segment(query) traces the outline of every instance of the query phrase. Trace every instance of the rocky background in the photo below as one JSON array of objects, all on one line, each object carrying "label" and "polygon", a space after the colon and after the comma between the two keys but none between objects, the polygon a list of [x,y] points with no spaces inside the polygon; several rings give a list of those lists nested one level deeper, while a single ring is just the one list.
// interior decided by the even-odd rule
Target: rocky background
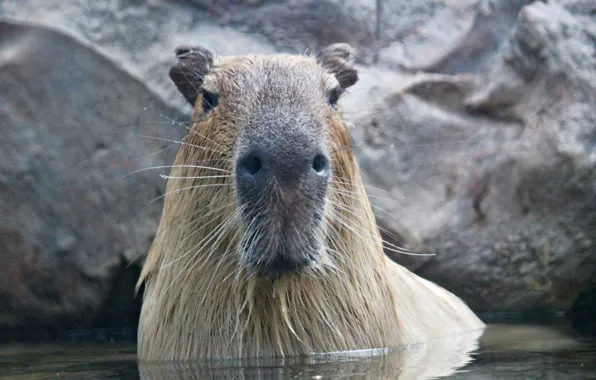
[{"label": "rocky background", "polygon": [[359,51],[360,82],[341,100],[351,121],[355,149],[386,241],[435,256],[410,256],[386,252],[396,261],[461,296],[476,312],[525,311],[567,311],[585,331],[595,331],[596,237],[596,3],[592,0],[530,1],[515,0],[168,0],[122,0],[88,1],[3,0],[0,5],[0,331],[135,326],[140,300],[133,297],[134,282],[158,223],[165,180],[158,175],[168,169],[134,171],[171,162],[189,116],[189,108],[167,77],[175,46],[191,42],[201,44],[221,54],[288,52],[301,53],[335,42],[349,42]]}]

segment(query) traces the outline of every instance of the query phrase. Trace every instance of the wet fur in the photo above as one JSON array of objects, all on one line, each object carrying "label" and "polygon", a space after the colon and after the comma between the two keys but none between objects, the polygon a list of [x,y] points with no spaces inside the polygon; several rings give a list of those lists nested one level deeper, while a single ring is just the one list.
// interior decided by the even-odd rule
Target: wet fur
[{"label": "wet fur", "polygon": [[[139,282],[146,285],[138,333],[138,352],[140,360],[169,360],[249,356],[283,356],[392,346],[426,341],[430,338],[481,328],[483,324],[459,298],[390,261],[384,254],[378,229],[350,145],[348,130],[340,109],[334,110],[321,101],[322,89],[337,84],[348,87],[357,75],[349,64],[349,57],[330,50],[317,57],[285,55],[212,58],[207,52],[199,63],[207,69],[201,71],[188,62],[182,67],[188,69],[179,82],[195,80],[185,95],[190,102],[196,100],[190,130],[176,157],[167,186],[163,212],[158,231],[147,257]],[[317,263],[300,273],[274,278],[257,276],[243,264],[246,247],[242,240],[246,230],[239,213],[234,188],[233,161],[242,146],[244,129],[252,116],[267,112],[261,100],[265,97],[278,97],[281,103],[289,94],[298,104],[288,103],[288,113],[294,107],[308,107],[324,125],[317,137],[325,142],[331,159],[332,175],[324,212],[324,226],[318,231],[325,247]],[[287,85],[273,93],[267,92],[264,78],[270,70],[287,70]],[[213,88],[220,93],[220,105],[208,114],[202,111],[200,86]],[[305,79],[318,74],[322,82]],[[197,168],[194,164],[219,169]]]}]

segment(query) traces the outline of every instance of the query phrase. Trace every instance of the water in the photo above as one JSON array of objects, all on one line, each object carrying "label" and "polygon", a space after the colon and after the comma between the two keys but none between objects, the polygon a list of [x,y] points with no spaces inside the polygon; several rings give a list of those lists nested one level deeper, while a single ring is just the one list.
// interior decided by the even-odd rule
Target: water
[{"label": "water", "polygon": [[344,354],[330,354],[317,357],[281,360],[231,361],[180,364],[168,363],[138,364],[135,355],[135,345],[133,341],[81,343],[6,343],[0,346],[0,379],[213,379],[375,379],[423,379],[439,377],[453,379],[596,379],[596,341],[581,339],[564,325],[520,325],[490,324],[484,332],[460,335],[433,341],[427,344],[386,352],[356,352]]}]

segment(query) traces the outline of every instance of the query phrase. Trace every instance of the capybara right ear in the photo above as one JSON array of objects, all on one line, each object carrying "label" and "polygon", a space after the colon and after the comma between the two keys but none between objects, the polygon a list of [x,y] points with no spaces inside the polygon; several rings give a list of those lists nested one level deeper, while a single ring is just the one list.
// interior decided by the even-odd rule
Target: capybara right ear
[{"label": "capybara right ear", "polygon": [[186,45],[176,48],[175,53],[178,60],[177,64],[172,67],[169,72],[170,77],[178,89],[189,103],[194,106],[204,80],[205,76],[209,71],[213,63],[213,57],[210,51],[202,47],[194,45]]},{"label": "capybara right ear", "polygon": [[316,57],[318,63],[332,73],[333,73],[340,84],[344,89],[354,85],[358,80],[358,71],[353,67],[354,59],[354,50],[348,43],[336,43],[328,46],[319,51]]}]

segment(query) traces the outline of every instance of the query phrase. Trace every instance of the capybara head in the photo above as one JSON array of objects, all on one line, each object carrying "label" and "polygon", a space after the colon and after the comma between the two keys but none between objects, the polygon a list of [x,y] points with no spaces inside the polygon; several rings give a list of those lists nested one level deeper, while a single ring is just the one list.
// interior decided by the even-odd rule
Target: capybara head
[{"label": "capybara head", "polygon": [[346,44],[335,44],[321,50],[317,56],[267,55],[216,58],[206,49],[196,46],[179,47],[176,51],[179,62],[170,70],[170,77],[190,104],[194,106],[193,121],[189,132],[199,138],[189,139],[199,149],[210,149],[208,156],[212,167],[218,162],[227,162],[228,175],[223,182],[233,185],[232,196],[243,230],[237,252],[240,265],[260,275],[273,276],[299,272],[303,269],[317,264],[324,250],[325,232],[324,218],[328,207],[327,195],[329,186],[334,179],[334,150],[347,149],[334,141],[332,126],[339,113],[337,102],[343,91],[358,81],[357,71],[351,66],[353,59],[352,49]]},{"label": "capybara head", "polygon": [[[465,307],[433,284],[390,262],[383,252],[381,237],[351,148],[349,132],[337,99],[358,80],[349,45],[338,44],[329,46],[316,55],[251,55],[236,57],[216,57],[201,47],[182,47],[177,50],[179,62],[170,70],[171,79],[194,109],[187,136],[182,140],[168,179],[162,216],[137,286],[146,283],[139,325],[138,358],[164,360],[205,358],[287,356],[393,346],[400,343],[413,343],[442,330],[451,333],[458,329]],[[472,313],[464,314],[471,326],[479,325]]]}]

